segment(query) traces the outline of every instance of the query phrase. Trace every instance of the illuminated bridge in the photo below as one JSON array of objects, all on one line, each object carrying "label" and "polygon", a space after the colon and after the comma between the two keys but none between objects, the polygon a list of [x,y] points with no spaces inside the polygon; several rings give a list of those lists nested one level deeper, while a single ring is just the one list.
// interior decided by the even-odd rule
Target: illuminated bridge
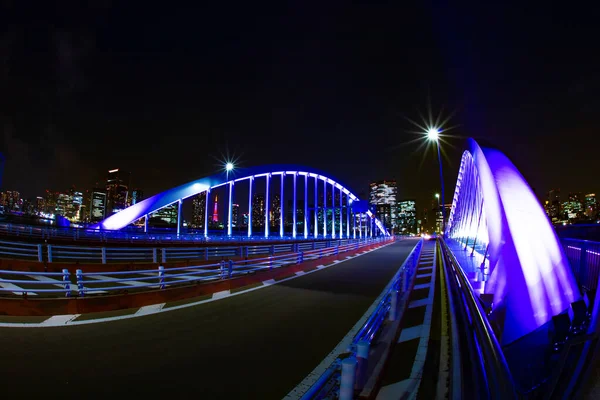
[{"label": "illuminated bridge", "polygon": [[[211,194],[220,188],[226,188],[227,204],[227,235],[231,236],[234,225],[233,206],[235,202],[235,191],[243,184],[248,197],[248,210],[247,237],[253,237],[252,225],[264,225],[264,238],[274,236],[270,231],[272,214],[279,220],[279,230],[277,236],[285,237],[286,204],[285,199],[291,196],[291,238],[353,238],[378,234],[389,235],[385,228],[369,209],[368,202],[362,201],[346,187],[321,172],[308,168],[289,165],[272,165],[228,171],[193,181],[158,194],[129,207],[107,218],[91,229],[114,231],[122,229],[143,218],[146,232],[148,228],[148,219],[150,215],[166,207],[177,204],[177,235],[181,232],[181,209],[183,200],[205,192],[204,237],[209,235],[210,212],[214,204],[216,216],[218,203],[210,203]],[[264,188],[264,202],[260,206],[264,221],[253,221],[253,191],[259,180]],[[303,198],[302,221],[298,221],[298,196]],[[278,196],[279,202],[275,206],[276,210],[270,210],[272,203]],[[299,223],[302,227],[302,232],[297,232]],[[309,200],[313,205],[309,210]],[[215,202],[219,198],[215,195]]]},{"label": "illuminated bridge", "polygon": [[[208,235],[209,198],[221,189],[227,196],[227,234],[233,234],[232,211],[236,191],[247,197],[250,219],[255,185],[264,185],[266,200],[279,193],[279,210],[269,213],[270,201],[265,201],[264,228],[258,235],[268,238],[285,237],[283,197],[291,198],[293,223],[289,236],[303,242],[288,244],[281,256],[275,255],[275,245],[264,245],[266,253],[252,258],[253,244],[227,254],[206,250],[180,264],[168,262],[169,249],[146,249],[152,269],[139,271],[131,262],[121,269],[117,264],[79,262],[67,276],[50,282],[61,297],[19,296],[20,290],[35,293],[33,281],[44,282],[55,263],[46,259],[42,243],[28,264],[0,270],[0,286],[13,295],[0,300],[0,334],[4,344],[3,356],[11,362],[0,363],[0,376],[13,383],[23,376],[35,376],[37,385],[4,385],[3,392],[28,397],[56,394],[62,397],[105,397],[130,393],[141,396],[281,399],[383,399],[415,398],[486,399],[593,398],[597,394],[598,344],[600,296],[596,296],[600,271],[600,243],[557,236],[532,190],[512,162],[501,151],[471,141],[463,154],[452,205],[443,236],[435,240],[393,237],[349,189],[320,172],[298,167],[264,167],[206,177],[156,195],[100,222],[94,230],[120,230],[162,208],[206,192],[204,235]],[[96,274],[103,273],[97,293],[86,293],[85,286]],[[270,232],[272,215],[279,215],[279,232]],[[14,289],[22,281],[16,275],[30,279],[27,289]],[[16,255],[18,243],[3,243]],[[246,236],[254,237],[253,224],[249,220]],[[168,276],[186,281],[169,286]],[[80,288],[64,297],[69,285]],[[304,208],[298,221],[298,198]],[[135,289],[145,279],[143,292]]]}]

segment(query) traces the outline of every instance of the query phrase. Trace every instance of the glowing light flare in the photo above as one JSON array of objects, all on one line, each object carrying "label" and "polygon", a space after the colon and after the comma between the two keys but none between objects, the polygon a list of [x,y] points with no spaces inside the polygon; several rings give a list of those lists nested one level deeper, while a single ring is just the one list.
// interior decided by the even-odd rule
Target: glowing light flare
[{"label": "glowing light flare", "polygon": [[428,140],[437,142],[439,139],[441,131],[436,127],[429,127],[426,132]]},{"label": "glowing light flare", "polygon": [[225,170],[228,172],[232,171],[234,168],[234,164],[231,162],[227,162],[225,165]]}]

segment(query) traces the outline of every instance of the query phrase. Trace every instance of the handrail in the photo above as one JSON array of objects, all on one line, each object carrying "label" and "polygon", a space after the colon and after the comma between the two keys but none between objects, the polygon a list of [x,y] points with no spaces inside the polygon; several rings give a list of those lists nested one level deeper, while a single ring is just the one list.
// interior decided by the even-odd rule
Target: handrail
[{"label": "handrail", "polygon": [[[43,292],[65,292],[68,297],[71,292],[70,285],[77,289],[80,296],[90,293],[107,292],[126,289],[133,290],[151,287],[159,287],[163,289],[167,286],[180,285],[188,282],[214,280],[231,278],[235,275],[249,274],[259,270],[278,268],[288,264],[295,264],[328,256],[389,240],[391,238],[384,237],[375,239],[361,240],[341,246],[338,245],[339,241],[332,242],[333,247],[304,251],[300,251],[240,261],[222,260],[218,263],[190,266],[167,268],[160,266],[156,269],[125,271],[84,272],[78,269],[74,275],[76,280],[72,281],[69,271],[65,269],[62,273],[46,273],[0,270],[0,284],[5,283],[10,285],[0,286],[0,292],[30,293]],[[39,289],[27,287],[23,288],[11,286],[12,284],[39,285],[65,285],[65,289]],[[37,280],[1,279],[1,274],[8,275],[31,275],[48,278]],[[62,281],[52,279],[48,276],[62,276]],[[101,284],[115,284],[108,287],[94,287]],[[94,277],[99,277],[99,279],[90,279]]]},{"label": "handrail", "polygon": [[486,383],[489,388],[490,397],[501,399],[519,398],[520,394],[515,383],[499,343],[490,325],[483,307],[479,301],[475,296],[470,283],[462,268],[454,255],[450,250],[444,240],[440,237],[440,242],[445,255],[453,266],[452,271],[459,282],[466,300],[463,304],[467,307],[468,312],[471,317],[471,322],[474,332],[477,344],[479,348],[477,353],[480,359],[482,367],[485,371]]}]

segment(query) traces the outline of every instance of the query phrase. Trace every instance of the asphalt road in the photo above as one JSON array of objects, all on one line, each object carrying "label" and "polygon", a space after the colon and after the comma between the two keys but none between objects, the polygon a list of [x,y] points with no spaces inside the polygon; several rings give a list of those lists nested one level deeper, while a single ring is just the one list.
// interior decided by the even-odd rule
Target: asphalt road
[{"label": "asphalt road", "polygon": [[415,240],[405,240],[321,271],[252,292],[193,307],[141,317],[105,323],[48,328],[0,328],[0,393],[7,398],[12,395],[18,398],[143,398],[254,399],[281,399],[305,377],[337,344],[360,318],[386,285],[415,244]]}]

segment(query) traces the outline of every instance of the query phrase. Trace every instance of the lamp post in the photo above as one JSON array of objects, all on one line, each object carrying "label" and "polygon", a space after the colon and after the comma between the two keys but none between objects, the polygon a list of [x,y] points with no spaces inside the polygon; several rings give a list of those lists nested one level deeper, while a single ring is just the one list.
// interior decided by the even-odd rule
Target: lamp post
[{"label": "lamp post", "polygon": [[[441,196],[442,218],[442,222],[441,233],[443,234],[445,227],[445,220],[444,191],[444,184],[442,166],[442,162],[440,148],[439,138],[440,130],[435,127],[430,127],[426,132],[428,140],[435,143],[437,150],[439,165],[440,176],[441,190]],[[439,196],[435,195],[437,196],[440,203]]]},{"label": "lamp post", "polygon": [[[438,208],[438,213],[440,210],[440,195],[439,193],[435,193],[435,196],[437,200]],[[437,219],[437,212],[436,214],[436,221]]]}]

